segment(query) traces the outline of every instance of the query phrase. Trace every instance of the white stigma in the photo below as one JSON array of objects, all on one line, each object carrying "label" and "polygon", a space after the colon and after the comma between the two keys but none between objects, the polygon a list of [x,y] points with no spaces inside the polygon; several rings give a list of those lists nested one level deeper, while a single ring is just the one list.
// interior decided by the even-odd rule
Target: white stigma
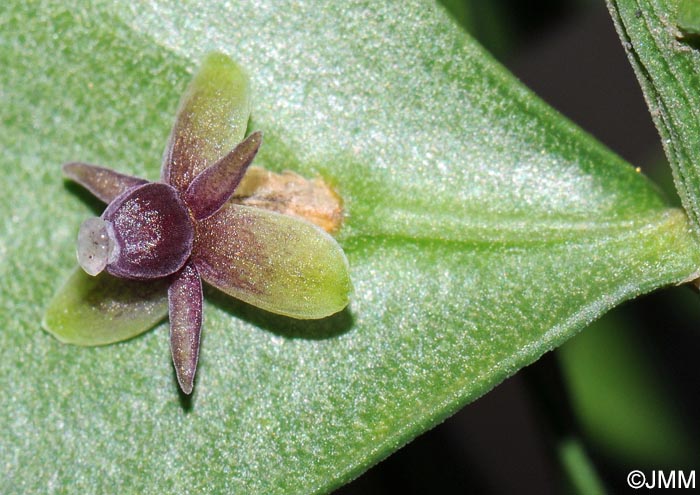
[{"label": "white stigma", "polygon": [[114,250],[114,241],[110,235],[108,223],[99,217],[92,217],[84,221],[81,226],[78,234],[77,253],[78,262],[85,272],[92,276],[95,276],[104,270],[110,259],[111,254]]}]

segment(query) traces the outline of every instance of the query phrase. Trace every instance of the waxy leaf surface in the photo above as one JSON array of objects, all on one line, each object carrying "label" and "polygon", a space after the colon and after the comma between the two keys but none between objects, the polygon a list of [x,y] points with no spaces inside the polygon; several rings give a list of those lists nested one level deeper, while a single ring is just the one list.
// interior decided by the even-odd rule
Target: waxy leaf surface
[{"label": "waxy leaf surface", "polygon": [[[668,208],[650,181],[536,99],[500,67],[433,2],[345,1],[307,1],[175,2],[10,2],[0,11],[0,88],[4,179],[0,199],[0,374],[5,382],[0,430],[1,493],[49,491],[167,493],[320,493],[338,486],[560,343],[609,308],[635,295],[694,276],[700,261],[698,245],[683,211]],[[79,159],[152,180],[158,177],[162,152],[179,98],[203,56],[214,49],[231,55],[251,77],[252,128],[266,136],[255,163],[278,172],[288,168],[307,177],[323,176],[343,197],[347,216],[338,237],[350,264],[354,292],[349,309],[320,321],[301,321],[268,314],[212,289],[206,289],[201,351],[195,392],[189,401],[178,397],[165,324],[122,344],[88,349],[62,344],[40,329],[41,316],[57,286],[75,264],[75,235],[82,219],[100,209],[75,187],[62,185],[60,163]]]}]

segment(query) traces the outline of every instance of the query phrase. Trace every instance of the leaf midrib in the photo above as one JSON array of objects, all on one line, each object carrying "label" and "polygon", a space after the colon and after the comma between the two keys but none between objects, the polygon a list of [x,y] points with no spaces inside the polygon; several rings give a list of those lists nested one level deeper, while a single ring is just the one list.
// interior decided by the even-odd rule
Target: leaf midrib
[{"label": "leaf midrib", "polygon": [[557,245],[565,243],[569,245],[584,245],[608,239],[624,240],[639,237],[645,230],[658,230],[685,220],[685,212],[678,208],[668,208],[664,209],[624,220],[614,221],[563,221],[549,222],[518,219],[510,223],[502,221],[460,222],[461,230],[458,238],[454,237],[450,231],[446,235],[422,236],[417,233],[403,232],[387,230],[370,232],[360,229],[341,232],[340,241],[348,250],[368,240],[383,240],[384,242],[437,243],[473,248],[515,247],[522,248]]}]

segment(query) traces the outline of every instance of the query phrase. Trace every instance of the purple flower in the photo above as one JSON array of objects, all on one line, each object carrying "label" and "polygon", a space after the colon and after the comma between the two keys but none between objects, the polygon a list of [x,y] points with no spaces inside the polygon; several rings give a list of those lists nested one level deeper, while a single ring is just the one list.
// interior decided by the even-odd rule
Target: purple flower
[{"label": "purple flower", "polygon": [[[269,311],[297,318],[323,318],[346,307],[350,285],[345,256],[334,239],[316,226],[293,217],[228,201],[261,147],[262,134],[255,131],[231,150],[231,142],[240,140],[248,119],[248,103],[244,80],[238,68],[225,55],[213,54],[208,57],[185,93],[164,155],[160,182],[151,182],[85,163],[67,163],[63,168],[65,175],[83,186],[108,205],[101,216],[87,219],[79,229],[77,253],[79,263],[86,273],[95,276],[104,271],[113,277],[130,280],[161,282],[166,280],[172,357],[179,385],[186,394],[191,393],[198,359],[203,307],[202,280],[233,296]],[[51,307],[45,325],[62,340],[71,341],[65,328],[51,322]],[[96,337],[93,343],[88,336],[76,344],[105,344],[103,337]],[[104,333],[103,329],[96,329],[96,335]]]}]

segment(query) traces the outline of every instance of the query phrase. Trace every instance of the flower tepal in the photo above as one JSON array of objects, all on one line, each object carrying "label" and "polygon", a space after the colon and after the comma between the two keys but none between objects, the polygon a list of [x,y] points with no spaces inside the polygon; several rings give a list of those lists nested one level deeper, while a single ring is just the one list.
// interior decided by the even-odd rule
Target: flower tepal
[{"label": "flower tepal", "polygon": [[346,257],[334,238],[316,226],[298,218],[229,200],[262,145],[262,134],[256,131],[243,139],[249,115],[248,82],[239,68],[225,55],[210,54],[184,93],[164,155],[160,182],[151,182],[86,163],[67,163],[63,168],[65,175],[85,187],[108,206],[99,218],[88,218],[79,229],[77,249],[78,260],[85,273],[74,273],[54,298],[47,311],[43,325],[61,341],[81,345],[99,345],[125,340],[146,330],[168,312],[170,321],[170,346],[179,386],[187,394],[192,392],[197,365],[203,316],[202,280],[230,295],[271,312],[301,319],[324,318],[345,308],[351,288]]}]

